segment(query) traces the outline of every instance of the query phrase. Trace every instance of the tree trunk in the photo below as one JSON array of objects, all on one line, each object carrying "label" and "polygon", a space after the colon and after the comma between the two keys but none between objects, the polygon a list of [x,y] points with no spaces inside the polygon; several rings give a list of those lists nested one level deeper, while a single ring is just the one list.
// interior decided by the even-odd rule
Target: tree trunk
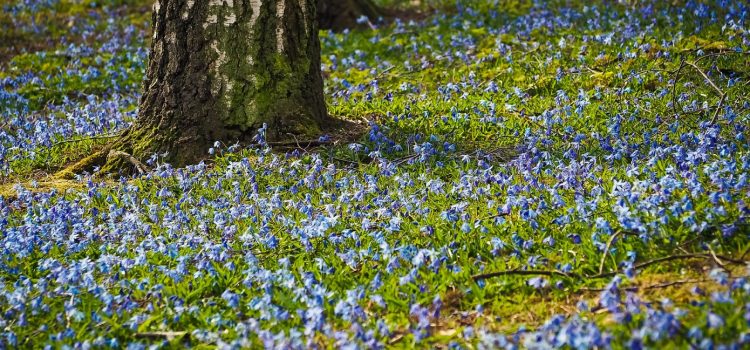
[{"label": "tree trunk", "polygon": [[348,28],[354,28],[357,24],[357,19],[363,16],[367,17],[371,21],[375,21],[383,15],[381,10],[369,0],[318,0],[318,11],[319,27],[322,29],[329,29],[340,30]]},{"label": "tree trunk", "polygon": [[153,8],[153,39],[138,117],[133,126],[110,149],[131,154],[138,159],[145,159],[156,153],[169,152],[168,161],[177,166],[193,163],[205,157],[209,148],[216,140],[226,143],[249,142],[258,129],[267,124],[267,136],[270,140],[288,138],[288,134],[315,136],[328,121],[325,105],[320,67],[320,47],[316,18],[316,0],[159,0]]}]

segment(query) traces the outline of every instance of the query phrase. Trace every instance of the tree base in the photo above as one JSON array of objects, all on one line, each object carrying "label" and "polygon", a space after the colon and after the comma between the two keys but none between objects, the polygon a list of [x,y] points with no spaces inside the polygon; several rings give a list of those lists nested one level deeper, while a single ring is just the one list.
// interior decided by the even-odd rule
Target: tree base
[{"label": "tree base", "polygon": [[[55,174],[53,178],[62,179],[74,179],[77,174],[88,172],[97,176],[115,174],[129,175],[146,173],[150,170],[144,161],[155,154],[172,153],[162,159],[176,167],[180,167],[190,164],[194,164],[209,158],[208,150],[211,145],[179,143],[170,140],[180,141],[180,138],[164,137],[146,136],[142,128],[136,129],[132,127],[118,139],[112,142],[93,154],[78,161]],[[268,144],[272,149],[281,152],[297,149],[308,151],[323,146],[335,146],[356,141],[367,131],[368,127],[365,122],[357,122],[329,117],[321,127],[316,127],[316,134],[312,135],[307,132],[299,133],[285,133],[286,137],[276,136],[269,140]],[[328,134],[331,140],[324,142],[320,142],[317,137]],[[249,146],[254,145],[246,140],[240,145]],[[180,147],[180,153],[171,149],[176,147]],[[306,131],[312,131],[309,127]],[[187,137],[181,140],[189,140]]]}]

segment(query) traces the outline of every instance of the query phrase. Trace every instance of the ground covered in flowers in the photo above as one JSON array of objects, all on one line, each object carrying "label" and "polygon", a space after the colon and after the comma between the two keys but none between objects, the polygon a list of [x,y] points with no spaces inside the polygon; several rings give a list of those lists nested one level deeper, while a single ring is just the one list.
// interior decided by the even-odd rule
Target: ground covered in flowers
[{"label": "ground covered in flowers", "polygon": [[750,6],[742,1],[492,1],[426,2],[423,15],[384,24],[372,19],[361,30],[321,34],[329,113],[369,124],[369,132],[355,143],[287,150],[216,144],[203,163],[178,170],[160,162],[159,155],[147,160],[156,170],[136,177],[104,178],[81,174],[77,182],[58,182],[48,175],[101,147],[134,119],[147,56],[149,1],[87,1],[29,0],[6,2],[0,14],[0,250],[0,348],[312,348],[499,348],[750,348],[749,236]]}]

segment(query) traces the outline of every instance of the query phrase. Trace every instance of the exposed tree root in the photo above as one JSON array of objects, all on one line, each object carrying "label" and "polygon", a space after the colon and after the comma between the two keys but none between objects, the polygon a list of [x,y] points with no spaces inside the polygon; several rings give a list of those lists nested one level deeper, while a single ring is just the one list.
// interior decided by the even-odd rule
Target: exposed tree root
[{"label": "exposed tree root", "polygon": [[[88,172],[88,173],[107,174],[129,171],[128,166],[132,166],[139,173],[144,173],[149,171],[148,167],[142,163],[132,154],[133,150],[132,143],[132,128],[125,131],[121,137],[106,145],[102,149],[91,155],[80,160],[58,172],[54,176],[54,178],[61,179],[74,179],[76,175]],[[149,139],[144,137],[143,143],[151,145]]]},{"label": "exposed tree root", "polygon": [[79,181],[63,179],[50,178],[38,179],[33,183],[28,182],[20,184],[14,183],[10,183],[0,184],[0,196],[5,200],[11,201],[17,198],[18,196],[17,186],[19,185],[25,189],[35,193],[38,192],[48,192],[55,189],[58,193],[64,193],[71,189],[76,190],[81,190],[85,189],[85,184]]},{"label": "exposed tree root", "polygon": [[[177,142],[172,138],[156,133],[149,129],[137,129],[131,127],[114,140],[95,153],[80,160],[56,173],[52,178],[72,180],[76,175],[88,172],[93,174],[96,170],[96,175],[146,173],[151,170],[143,161],[157,153],[168,153],[175,154],[174,149]],[[368,126],[361,122],[354,122],[343,119],[329,118],[323,128],[322,133],[329,134],[330,138],[327,142],[316,139],[297,139],[295,135],[289,134],[286,140],[270,141],[266,143],[276,151],[283,152],[291,149],[310,150],[323,146],[334,146],[356,141],[366,132]],[[175,166],[182,166],[192,163],[174,158],[165,158]],[[205,154],[201,157],[197,157],[192,161],[197,162],[204,158],[210,157],[206,149],[196,150],[194,154]]]},{"label": "exposed tree root", "polygon": [[151,171],[148,167],[142,163],[137,159],[131,155],[122,151],[114,150],[109,150],[107,161],[110,162],[116,158],[120,158],[132,164],[140,174],[142,174]]},{"label": "exposed tree root", "polygon": [[61,170],[54,174],[53,178],[70,180],[74,179],[76,175],[86,172],[91,172],[95,167],[103,165],[106,162],[108,153],[111,148],[105,147],[105,148],[92,154]]}]

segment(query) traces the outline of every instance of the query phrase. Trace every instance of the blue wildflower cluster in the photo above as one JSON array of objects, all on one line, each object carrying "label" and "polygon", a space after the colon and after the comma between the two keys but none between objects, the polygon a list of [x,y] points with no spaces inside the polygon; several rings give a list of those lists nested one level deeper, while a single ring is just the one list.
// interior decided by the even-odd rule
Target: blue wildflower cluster
[{"label": "blue wildflower cluster", "polygon": [[[158,154],[147,161],[154,170],[136,177],[105,180],[81,174],[76,188],[46,187],[30,168],[63,166],[62,155],[95,148],[135,118],[148,30],[125,22],[149,17],[139,6],[104,9],[84,1],[92,17],[71,21],[75,33],[93,38],[17,55],[0,67],[0,165],[4,189],[0,196],[0,348],[131,349],[210,346],[220,348],[386,348],[393,347],[510,348],[656,348],[740,349],[750,347],[750,229],[750,145],[747,138],[750,115],[750,5],[732,1],[688,1],[677,7],[658,1],[599,3],[568,1],[462,1],[437,4],[442,10],[419,19],[405,19],[369,28],[321,35],[329,113],[366,118],[370,130],[356,142],[314,151],[301,149],[284,154],[268,149],[261,129],[254,149],[216,143],[205,162],[179,169],[162,163]],[[55,1],[20,1],[3,8],[4,14],[63,11],[63,4]],[[19,32],[36,30],[32,24],[17,26]],[[131,13],[110,21],[106,13]]]}]

